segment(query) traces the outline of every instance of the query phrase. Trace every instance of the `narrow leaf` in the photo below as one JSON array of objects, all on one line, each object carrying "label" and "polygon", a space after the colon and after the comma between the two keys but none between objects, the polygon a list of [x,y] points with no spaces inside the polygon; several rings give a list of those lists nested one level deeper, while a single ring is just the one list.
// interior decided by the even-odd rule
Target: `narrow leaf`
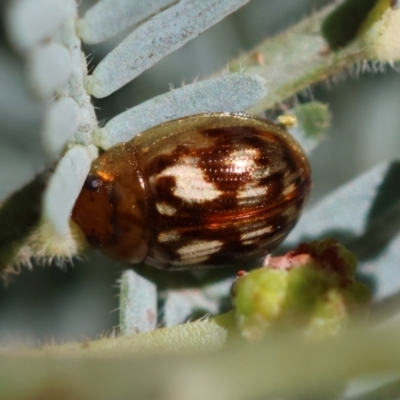
[{"label": "narrow leaf", "polygon": [[200,288],[173,288],[166,290],[164,295],[162,294],[164,301],[162,320],[163,325],[169,327],[184,323],[194,316],[199,315],[216,315],[220,312],[222,299],[226,299],[229,295],[230,290],[234,278],[229,277],[217,282],[204,285]]},{"label": "narrow leaf", "polygon": [[141,276],[133,270],[128,270],[123,273],[121,280],[120,297],[120,331],[122,335],[130,335],[143,332],[151,331],[155,329],[157,324],[157,287],[152,281]]},{"label": "narrow leaf", "polygon": [[51,103],[45,117],[44,126],[42,131],[42,135],[45,149],[47,150],[48,154],[54,158],[59,156],[68,139],[72,136],[78,127],[79,123],[79,106],[72,98],[67,97]]},{"label": "narrow leaf", "polygon": [[29,49],[38,44],[45,39],[50,37],[55,30],[60,27],[67,17],[70,16],[73,9],[66,0],[18,0],[11,3],[6,21],[8,33],[13,44],[21,51]]},{"label": "narrow leaf", "polygon": [[195,114],[209,112],[242,111],[248,109],[266,95],[265,81],[257,75],[251,74],[229,74],[220,77],[194,83],[158,96],[131,109],[117,116],[107,123],[105,127],[95,134],[94,141],[99,146],[106,149],[117,143],[131,140],[137,134],[158,124],[178,118]]},{"label": "narrow leaf", "polygon": [[72,209],[82,187],[85,179],[89,171],[91,162],[86,150],[82,147],[77,146],[69,150],[61,160],[50,180],[44,196],[44,215],[59,236],[65,236],[68,232],[68,224]]},{"label": "narrow leaf", "polygon": [[28,78],[34,91],[41,97],[47,97],[52,96],[54,91],[68,80],[72,71],[72,66],[70,54],[66,48],[60,45],[53,43],[47,45],[38,47],[32,52],[28,62]]},{"label": "narrow leaf", "polygon": [[84,42],[91,44],[99,43],[112,37],[129,27],[139,23],[164,8],[174,3],[177,0],[104,0],[98,2],[85,13],[84,18],[78,21],[77,26],[79,35]]},{"label": "narrow leaf", "polygon": [[178,4],[159,14],[138,28],[114,49],[95,69],[93,73],[87,80],[87,92],[98,98],[107,96],[126,84],[167,55],[181,47],[187,42],[248,2],[250,0],[231,0],[227,1],[213,0],[181,0]]}]

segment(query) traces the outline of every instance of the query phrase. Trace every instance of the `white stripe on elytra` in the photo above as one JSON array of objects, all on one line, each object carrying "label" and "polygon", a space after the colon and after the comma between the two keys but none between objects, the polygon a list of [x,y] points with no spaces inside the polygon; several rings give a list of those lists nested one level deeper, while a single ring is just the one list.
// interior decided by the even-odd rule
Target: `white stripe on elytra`
[{"label": "white stripe on elytra", "polygon": [[213,183],[206,181],[202,168],[193,165],[196,159],[189,157],[184,157],[178,164],[167,168],[155,177],[150,178],[151,183],[156,183],[159,178],[166,177],[173,177],[175,180],[175,186],[172,190],[175,196],[189,203],[200,203],[214,200],[219,197],[222,193]]},{"label": "white stripe on elytra", "polygon": [[181,236],[177,230],[171,230],[169,231],[163,231],[158,234],[158,241],[161,242],[175,242],[180,240]]},{"label": "white stripe on elytra", "polygon": [[159,213],[163,215],[172,216],[176,214],[177,210],[175,207],[164,202],[160,203],[156,203],[156,207]]},{"label": "white stripe on elytra", "polygon": [[241,234],[240,236],[240,240],[242,241],[246,241],[250,239],[257,238],[267,233],[271,233],[273,231],[273,227],[272,226],[268,226],[266,227]]},{"label": "white stripe on elytra", "polygon": [[195,240],[189,244],[178,249],[177,252],[181,257],[181,260],[189,259],[194,258],[202,258],[202,261],[204,261],[211,255],[219,251],[223,245],[223,242],[216,240],[207,241],[203,240]]},{"label": "white stripe on elytra", "polygon": [[237,198],[241,199],[242,198],[246,199],[247,198],[261,197],[260,201],[261,199],[262,201],[267,194],[268,192],[268,186],[259,186],[252,184],[248,184],[244,186],[244,188],[237,193]]}]

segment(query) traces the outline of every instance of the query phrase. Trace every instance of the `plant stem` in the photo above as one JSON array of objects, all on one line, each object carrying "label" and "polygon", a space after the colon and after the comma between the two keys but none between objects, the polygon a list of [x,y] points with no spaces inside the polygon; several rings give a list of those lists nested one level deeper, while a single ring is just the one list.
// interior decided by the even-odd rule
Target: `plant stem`
[{"label": "plant stem", "polygon": [[351,45],[340,51],[332,52],[321,34],[321,24],[329,13],[333,10],[335,6],[328,6],[277,36],[266,40],[258,46],[235,60],[228,65],[228,70],[232,72],[243,71],[258,74],[267,80],[268,95],[249,111],[253,113],[258,113],[275,106],[300,92],[308,89],[312,85],[325,80],[343,70],[352,67],[354,63],[365,61],[365,45],[361,39],[355,40]]},{"label": "plant stem", "polygon": [[216,317],[203,319],[198,321],[138,334],[131,335],[106,337],[98,340],[90,341],[85,341],[60,345],[49,345],[36,349],[28,349],[16,352],[24,355],[37,356],[43,355],[52,356],[74,355],[83,357],[86,356],[119,356],[141,354],[156,354],[182,352],[201,352],[214,351],[219,349],[226,343],[229,333],[235,332],[234,323],[234,316],[232,312],[227,313]]}]

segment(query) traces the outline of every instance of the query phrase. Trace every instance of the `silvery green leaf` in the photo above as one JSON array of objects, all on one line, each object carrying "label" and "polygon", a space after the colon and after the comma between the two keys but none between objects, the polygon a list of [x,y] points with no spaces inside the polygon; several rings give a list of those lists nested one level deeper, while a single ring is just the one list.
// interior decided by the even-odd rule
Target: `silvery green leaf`
[{"label": "silvery green leaf", "polygon": [[87,79],[87,92],[98,98],[107,96],[126,84],[167,55],[171,53],[216,23],[248,2],[250,0],[205,0],[201,1],[195,0],[181,0],[178,4],[157,15],[139,27],[102,60],[91,75]]},{"label": "silvery green leaf", "polygon": [[74,204],[79,194],[90,168],[91,162],[86,150],[82,147],[76,146],[67,152],[58,164],[54,173],[50,179],[44,197],[44,216],[50,223],[53,227],[56,233],[61,237],[67,233],[69,220]]},{"label": "silvery green leaf", "polygon": [[157,324],[157,288],[156,284],[140,275],[133,270],[127,270],[122,274],[120,288],[120,331],[122,335],[129,335],[154,330]]},{"label": "silvery green leaf", "polygon": [[155,14],[164,8],[176,2],[176,0],[103,0],[98,2],[85,13],[83,19],[79,20],[77,24],[78,29],[78,33],[84,42],[91,44],[99,43],[112,37],[127,28],[137,24]]},{"label": "silvery green leaf", "polygon": [[68,50],[64,47],[54,43],[35,48],[31,53],[29,58],[27,67],[28,78],[34,91],[40,96],[45,98],[53,95],[54,91],[68,80],[72,71],[71,59]]},{"label": "silvery green leaf", "polygon": [[164,304],[162,316],[162,321],[164,326],[174,326],[186,322],[195,313],[200,311],[204,315],[210,314],[215,316],[220,311],[221,297],[228,297],[233,280],[234,279],[229,277],[218,282],[205,285],[199,291],[199,288],[177,289],[168,289],[163,296],[164,300]]},{"label": "silvery green leaf", "polygon": [[302,215],[295,229],[293,230],[285,241],[285,246],[296,246],[297,243],[326,236],[335,233],[340,233],[342,238],[352,238],[360,236],[364,233],[367,227],[368,217],[375,200],[380,187],[390,169],[391,164],[383,164],[377,166],[344,185],[328,195],[318,203],[314,205]]},{"label": "silvery green leaf", "polygon": [[234,112],[246,110],[266,95],[265,81],[257,75],[244,73],[235,73],[194,83],[158,96],[131,109],[126,111],[109,121],[104,128],[99,130],[95,135],[94,140],[97,145],[106,149],[117,143],[131,140],[137,134],[158,124],[178,118],[199,113],[214,112],[223,112],[227,111]]},{"label": "silvery green leaf", "polygon": [[7,28],[10,39],[17,49],[21,51],[31,48],[50,36],[56,29],[60,27],[65,20],[71,13],[71,8],[67,1],[63,0],[18,0],[11,3],[6,20]]},{"label": "silvery green leaf", "polygon": [[44,126],[42,131],[42,135],[44,146],[50,156],[54,158],[60,154],[67,141],[74,133],[78,127],[80,121],[79,118],[79,106],[73,99],[66,97],[51,103],[44,119]]}]

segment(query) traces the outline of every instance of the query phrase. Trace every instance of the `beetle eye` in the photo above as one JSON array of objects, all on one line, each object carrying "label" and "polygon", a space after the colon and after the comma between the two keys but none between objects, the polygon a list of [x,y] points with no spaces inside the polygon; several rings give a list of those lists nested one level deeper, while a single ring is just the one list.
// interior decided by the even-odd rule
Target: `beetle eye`
[{"label": "beetle eye", "polygon": [[84,188],[91,191],[95,191],[99,189],[103,184],[103,181],[96,176],[94,175],[88,175],[84,183]]}]

